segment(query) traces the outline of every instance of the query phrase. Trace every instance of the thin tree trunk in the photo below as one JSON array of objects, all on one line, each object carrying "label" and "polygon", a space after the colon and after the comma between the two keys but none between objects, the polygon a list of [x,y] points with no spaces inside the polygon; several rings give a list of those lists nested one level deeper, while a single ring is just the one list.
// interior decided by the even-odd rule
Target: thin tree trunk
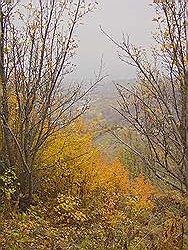
[{"label": "thin tree trunk", "polygon": [[[186,197],[188,200],[188,65],[186,65],[185,81],[184,82],[185,86],[184,87],[184,104],[185,114],[184,112],[185,118],[184,126],[185,130],[184,138],[185,148],[185,156],[184,160],[185,168],[185,177],[186,193]],[[186,64],[188,61],[188,0],[186,0]],[[186,208],[186,234],[188,237],[188,208]]]},{"label": "thin tree trunk", "polygon": [[8,129],[6,125],[7,124],[9,123],[9,114],[8,99],[7,86],[7,82],[5,74],[4,61],[4,16],[2,8],[2,0],[0,0],[0,77],[1,105],[1,116],[3,116],[2,122],[4,138],[4,142],[3,144],[4,148],[4,152],[6,155],[6,160],[7,162],[10,166],[14,164],[13,161],[11,149],[11,136]]}]

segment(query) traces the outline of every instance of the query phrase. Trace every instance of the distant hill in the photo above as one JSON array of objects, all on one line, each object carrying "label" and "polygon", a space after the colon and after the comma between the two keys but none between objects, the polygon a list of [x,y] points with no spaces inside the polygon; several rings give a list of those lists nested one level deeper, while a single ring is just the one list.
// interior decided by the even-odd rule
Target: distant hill
[{"label": "distant hill", "polygon": [[114,124],[121,123],[121,117],[118,113],[118,112],[114,110],[114,106],[116,109],[117,105],[118,95],[115,85],[115,83],[118,83],[125,86],[131,86],[135,81],[135,79],[124,80],[120,79],[122,80],[117,80],[106,82],[105,83],[98,86],[92,93],[92,97],[91,110],[102,117],[102,118],[106,120],[106,122],[112,125]]}]

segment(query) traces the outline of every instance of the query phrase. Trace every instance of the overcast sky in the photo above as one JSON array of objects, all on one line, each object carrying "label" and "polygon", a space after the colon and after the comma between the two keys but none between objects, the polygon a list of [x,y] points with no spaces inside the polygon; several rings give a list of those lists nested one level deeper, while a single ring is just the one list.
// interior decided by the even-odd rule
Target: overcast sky
[{"label": "overcast sky", "polygon": [[130,67],[126,66],[118,59],[117,50],[111,42],[101,33],[99,26],[101,25],[105,31],[121,42],[122,32],[129,34],[132,41],[137,44],[140,44],[148,48],[152,42],[151,37],[151,33],[153,29],[153,25],[152,19],[154,15],[153,7],[150,6],[152,0],[98,0],[100,2],[96,11],[85,18],[84,25],[80,28],[79,33],[80,45],[76,59],[76,63],[78,64],[76,73],[74,73],[74,78],[85,79],[92,78],[94,73],[99,67],[102,54],[104,55],[105,73],[109,74],[110,79],[127,79],[135,76],[135,71]]}]

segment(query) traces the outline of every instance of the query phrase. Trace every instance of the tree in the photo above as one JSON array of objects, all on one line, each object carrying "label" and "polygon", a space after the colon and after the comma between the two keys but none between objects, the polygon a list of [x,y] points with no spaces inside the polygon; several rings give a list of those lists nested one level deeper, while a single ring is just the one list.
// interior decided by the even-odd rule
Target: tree
[{"label": "tree", "polygon": [[98,76],[95,83],[84,91],[81,84],[68,85],[65,80],[66,75],[71,73],[74,67],[72,59],[76,52],[78,44],[75,34],[78,27],[84,15],[91,11],[95,7],[96,2],[90,2],[86,4],[85,1],[80,0],[70,1],[58,1],[52,0],[45,1],[39,0],[37,1],[30,1],[29,4],[23,6],[19,1],[14,2],[0,1],[0,20],[1,26],[0,49],[0,74],[1,96],[1,118],[3,141],[1,153],[2,160],[6,162],[9,167],[13,167],[17,166],[17,170],[20,177],[21,187],[21,191],[30,203],[32,198],[33,186],[33,167],[40,149],[51,135],[69,124],[83,113],[85,112],[88,107],[87,99],[80,104],[81,99],[90,91],[97,82],[101,80],[101,75]]},{"label": "tree", "polygon": [[[136,47],[130,43],[129,37],[123,36],[123,42],[119,43],[112,39],[109,35],[105,33],[118,47],[120,50],[119,56],[122,61],[137,68],[138,76],[137,83],[129,88],[119,84],[116,85],[120,97],[118,102],[120,107],[117,110],[126,122],[131,130],[136,132],[145,146],[147,152],[144,156],[142,148],[135,148],[134,145],[127,143],[126,138],[122,138],[120,134],[114,133],[117,139],[141,158],[144,163],[156,177],[166,184],[179,191],[187,200],[188,194],[188,72],[187,68],[188,54],[187,50],[188,46],[186,14],[187,4],[186,0],[176,1],[165,0],[161,1],[154,1],[154,5],[156,9],[156,17],[152,20],[158,23],[158,30],[154,37],[157,44],[156,48],[152,49],[149,56],[145,50],[140,47]],[[188,235],[188,212],[186,207],[185,209],[186,219],[187,223],[186,228],[186,232]]]}]

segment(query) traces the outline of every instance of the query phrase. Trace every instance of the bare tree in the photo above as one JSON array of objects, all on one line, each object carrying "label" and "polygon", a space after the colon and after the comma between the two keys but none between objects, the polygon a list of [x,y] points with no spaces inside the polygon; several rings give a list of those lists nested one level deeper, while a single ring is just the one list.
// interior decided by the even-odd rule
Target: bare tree
[{"label": "bare tree", "polygon": [[[159,1],[154,1],[156,12],[156,18],[154,18],[158,25],[158,30],[154,37],[157,44],[156,48],[151,49],[149,57],[146,51],[140,47],[136,47],[130,43],[129,37],[123,36],[123,42],[119,43],[114,40],[107,34],[103,31],[108,37],[112,41],[116,44],[120,51],[119,56],[122,61],[136,68],[138,73],[137,83],[130,87],[126,87],[119,84],[116,85],[120,98],[118,111],[132,130],[137,132],[145,145],[147,145],[148,154],[144,155],[142,150],[131,145],[118,134],[114,134],[122,143],[140,157],[145,164],[160,180],[181,192],[184,197],[188,198],[188,71],[187,67],[188,55],[188,45],[186,16],[187,6],[187,0],[163,0]],[[186,232],[188,235],[188,212],[186,207],[186,217],[187,223]]]},{"label": "bare tree", "polygon": [[10,166],[19,166],[19,170],[25,177],[25,182],[22,191],[31,203],[33,188],[33,180],[32,173],[34,164],[39,151],[49,137],[53,133],[67,125],[83,113],[87,108],[87,101],[80,103],[81,100],[101,78],[100,73],[94,83],[87,89],[83,91],[81,83],[70,86],[66,83],[66,75],[71,73],[74,67],[72,63],[72,59],[76,52],[78,44],[75,33],[84,15],[91,11],[95,6],[95,2],[86,3],[82,0],[67,0],[63,1],[53,0],[41,1],[43,0],[31,1],[26,5],[21,4],[21,1],[9,2],[0,0],[0,20],[1,26],[0,49],[0,70],[1,100],[2,100],[1,109],[3,142],[1,158]]}]

